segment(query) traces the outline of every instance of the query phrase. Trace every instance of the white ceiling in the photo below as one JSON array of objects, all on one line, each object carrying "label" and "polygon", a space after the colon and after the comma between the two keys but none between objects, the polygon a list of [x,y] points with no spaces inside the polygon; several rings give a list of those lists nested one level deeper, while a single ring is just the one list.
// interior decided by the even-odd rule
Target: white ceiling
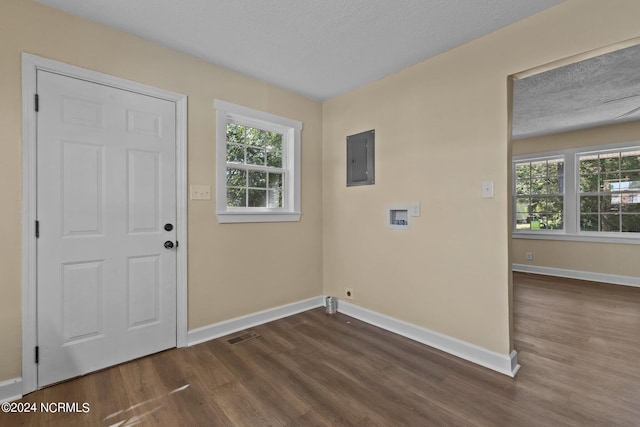
[{"label": "white ceiling", "polygon": [[378,79],[560,3],[564,0],[232,0],[36,0],[41,3],[187,53],[221,66],[246,74],[317,100],[325,100]]}]

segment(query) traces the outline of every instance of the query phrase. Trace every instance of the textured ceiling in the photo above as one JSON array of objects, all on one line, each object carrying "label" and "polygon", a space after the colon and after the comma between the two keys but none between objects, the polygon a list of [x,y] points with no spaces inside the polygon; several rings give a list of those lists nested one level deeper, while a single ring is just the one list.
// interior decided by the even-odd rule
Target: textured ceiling
[{"label": "textured ceiling", "polygon": [[373,81],[555,5],[563,0],[267,0],[36,0],[39,2],[173,48],[318,100],[325,100]]},{"label": "textured ceiling", "polygon": [[640,45],[619,50],[569,65],[538,74],[516,81],[514,88],[513,135],[516,139],[624,122],[640,120]]}]

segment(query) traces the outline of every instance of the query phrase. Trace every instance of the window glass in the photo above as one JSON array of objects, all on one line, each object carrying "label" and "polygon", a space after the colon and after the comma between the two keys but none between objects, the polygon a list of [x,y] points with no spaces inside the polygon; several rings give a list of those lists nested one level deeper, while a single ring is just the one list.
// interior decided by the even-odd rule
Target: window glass
[{"label": "window glass", "polygon": [[515,194],[514,198],[515,226],[516,230],[563,230],[564,223],[564,158],[554,158],[552,159],[544,159],[523,161],[515,163]]},{"label": "window glass", "polygon": [[579,195],[579,223],[580,231],[593,232],[626,233],[635,233],[640,232],[640,151],[636,150],[593,153],[578,156],[578,168],[580,176]]},{"label": "window glass", "polygon": [[227,207],[236,207],[282,208],[284,187],[283,182],[284,170],[282,170],[283,146],[283,135],[275,132],[271,132],[256,128],[235,123],[227,123],[226,133],[227,151]]}]

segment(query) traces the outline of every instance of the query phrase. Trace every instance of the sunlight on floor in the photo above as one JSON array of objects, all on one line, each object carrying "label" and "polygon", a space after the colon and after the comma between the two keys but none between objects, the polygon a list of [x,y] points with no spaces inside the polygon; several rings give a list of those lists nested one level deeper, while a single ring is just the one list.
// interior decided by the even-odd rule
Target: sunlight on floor
[{"label": "sunlight on floor", "polygon": [[[135,409],[151,403],[156,403],[164,399],[168,396],[189,388],[189,383],[161,396],[153,398],[131,406],[129,408],[118,411],[107,416],[102,421],[107,421],[111,419],[116,418],[122,415],[135,410]],[[161,409],[163,405],[156,405],[155,407],[139,415],[135,415],[110,425],[109,427],[117,427],[132,426],[137,424],[150,415]]]}]

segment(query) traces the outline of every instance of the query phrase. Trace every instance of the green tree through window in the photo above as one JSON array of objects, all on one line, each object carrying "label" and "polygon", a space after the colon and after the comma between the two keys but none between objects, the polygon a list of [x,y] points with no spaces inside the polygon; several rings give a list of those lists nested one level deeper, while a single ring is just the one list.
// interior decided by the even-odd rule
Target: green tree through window
[{"label": "green tree through window", "polygon": [[227,207],[249,207],[282,208],[283,204],[284,179],[285,171],[283,167],[283,134],[272,132],[228,122],[226,131],[227,151],[227,167],[226,171],[227,185]]},{"label": "green tree through window", "polygon": [[564,159],[560,158],[515,162],[515,189],[514,193],[515,225],[517,230],[562,230],[564,226],[563,218],[564,208]]},{"label": "green tree through window", "polygon": [[592,153],[579,156],[579,182],[580,230],[592,232],[640,232],[640,151],[620,151],[600,153]]}]

